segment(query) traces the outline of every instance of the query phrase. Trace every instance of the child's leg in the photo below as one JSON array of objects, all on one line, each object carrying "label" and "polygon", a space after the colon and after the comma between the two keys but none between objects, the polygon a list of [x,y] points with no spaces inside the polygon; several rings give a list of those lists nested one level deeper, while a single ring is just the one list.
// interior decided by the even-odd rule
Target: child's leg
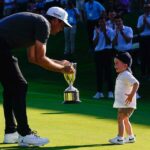
[{"label": "child's leg", "polygon": [[126,118],[125,116],[124,123],[126,132],[129,136],[133,136],[134,134],[133,133],[132,126],[129,120],[129,119],[133,113],[134,111],[135,110],[131,108],[127,108],[125,114],[126,112]]},{"label": "child's leg", "polygon": [[129,135],[133,135],[132,125],[131,124],[128,117],[127,116],[124,120],[125,128],[127,134]]},{"label": "child's leg", "polygon": [[124,144],[125,142],[124,134],[125,132],[124,118],[125,118],[124,112],[122,108],[119,108],[118,111],[118,133],[117,137],[110,139],[109,142],[113,144]]},{"label": "child's leg", "polygon": [[124,112],[124,108],[119,108],[118,111],[118,136],[123,137],[124,137],[125,129],[124,120],[125,116]]}]

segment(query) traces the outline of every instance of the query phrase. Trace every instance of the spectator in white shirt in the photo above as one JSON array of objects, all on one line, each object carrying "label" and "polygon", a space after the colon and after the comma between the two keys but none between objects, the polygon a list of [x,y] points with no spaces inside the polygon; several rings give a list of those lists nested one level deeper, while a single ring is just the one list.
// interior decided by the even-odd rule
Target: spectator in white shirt
[{"label": "spectator in white shirt", "polygon": [[89,51],[92,52],[93,52],[94,49],[92,40],[93,36],[93,33],[95,25],[98,23],[98,19],[105,14],[105,9],[102,4],[97,1],[93,0],[87,0],[89,1],[85,2],[84,11],[84,18],[86,21],[87,29],[89,44]]},{"label": "spectator in white shirt", "polygon": [[15,13],[16,9],[15,2],[15,0],[4,0],[4,4],[3,15],[6,16],[10,15],[14,13]]},{"label": "spectator in white shirt", "polygon": [[132,47],[133,31],[131,27],[125,26],[123,23],[123,18],[119,15],[118,14],[115,18],[116,29],[115,30],[115,38],[114,36],[113,42],[114,46],[117,51],[127,51],[129,52],[132,48]]},{"label": "spectator in white shirt", "polygon": [[94,32],[93,42],[95,46],[94,53],[95,62],[96,68],[96,77],[97,91],[95,95],[92,97],[95,99],[100,99],[104,97],[103,90],[103,86],[106,82],[107,83],[108,89],[108,98],[113,98],[113,90],[112,75],[111,77],[112,71],[112,56],[113,58],[112,51],[112,41],[114,34],[113,30],[112,29],[107,27],[106,24],[106,20],[104,17],[100,17],[99,22],[98,20],[98,25],[99,26],[95,27]]},{"label": "spectator in white shirt", "polygon": [[114,31],[115,27],[115,18],[117,14],[115,11],[116,10],[109,10],[108,15],[107,26],[113,29]]},{"label": "spectator in white shirt", "polygon": [[81,15],[80,16],[80,20],[83,21],[84,13],[84,1],[86,0],[76,0],[76,6],[79,11],[80,11]]},{"label": "spectator in white shirt", "polygon": [[79,11],[76,7],[74,2],[71,0],[69,2],[68,0],[67,6],[65,10],[67,11],[68,15],[68,21],[72,26],[72,28],[69,28],[65,27],[64,30],[65,43],[65,47],[64,54],[67,55],[73,54],[75,51],[75,41],[76,37],[77,27],[78,20],[80,16],[80,12]]},{"label": "spectator in white shirt", "polygon": [[133,32],[132,28],[128,26],[125,26],[123,22],[123,18],[119,15],[118,14],[115,18],[116,29],[115,30],[115,35],[113,41],[113,46],[115,50],[115,53],[117,53],[121,51],[129,52],[133,59],[133,62],[132,69],[135,74],[136,70],[135,67],[137,56],[136,51],[132,49]]},{"label": "spectator in white shirt", "polygon": [[149,44],[150,40],[150,3],[146,4],[144,4],[144,14],[140,15],[138,19],[137,27],[140,33],[140,48],[141,64],[141,73],[142,77],[149,78],[150,80],[150,61],[149,63],[150,55],[150,42]]}]

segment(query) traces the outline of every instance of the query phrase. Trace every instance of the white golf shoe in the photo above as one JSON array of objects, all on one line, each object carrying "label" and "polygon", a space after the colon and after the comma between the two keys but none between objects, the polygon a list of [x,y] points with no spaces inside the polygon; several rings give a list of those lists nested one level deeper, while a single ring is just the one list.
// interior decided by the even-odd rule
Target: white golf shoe
[{"label": "white golf shoe", "polygon": [[12,143],[17,143],[18,142],[18,138],[19,136],[18,132],[13,132],[15,133],[8,133],[4,135],[4,142],[2,143],[14,144]]},{"label": "white golf shoe", "polygon": [[36,146],[42,146],[50,142],[49,141],[47,138],[42,138],[36,135],[36,133],[32,133],[29,135],[23,136],[19,136],[18,143],[18,145],[23,147]]}]

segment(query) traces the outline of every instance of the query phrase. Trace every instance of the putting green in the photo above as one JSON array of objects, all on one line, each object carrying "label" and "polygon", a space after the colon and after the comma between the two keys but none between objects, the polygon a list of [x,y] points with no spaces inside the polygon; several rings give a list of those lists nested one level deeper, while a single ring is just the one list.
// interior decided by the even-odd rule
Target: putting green
[{"label": "putting green", "polygon": [[[51,84],[51,86],[44,83],[37,83],[31,82],[27,98],[28,112],[29,123],[33,130],[37,130],[40,136],[47,137],[50,139],[50,143],[40,148],[27,148],[37,150],[35,149],[52,150],[64,150],[68,149],[71,150],[75,149],[80,150],[117,150],[124,150],[128,149],[133,150],[142,150],[140,149],[149,150],[150,146],[149,140],[150,134],[149,122],[150,122],[148,111],[150,107],[149,101],[144,106],[143,102],[139,102],[139,107],[131,119],[134,131],[137,137],[137,142],[133,144],[117,145],[112,145],[108,143],[108,139],[114,137],[116,134],[117,129],[116,114],[116,110],[112,109],[113,100],[105,99],[101,101],[94,101],[89,97],[81,97],[82,103],[73,105],[67,105],[62,104],[63,98],[63,88],[59,87],[57,88],[56,84]],[[2,106],[2,101],[0,101],[0,115],[1,113],[0,122],[1,127],[0,130],[0,140],[2,143],[4,131],[4,122]],[[0,150],[6,149],[9,150],[17,150],[24,149],[17,146],[17,144],[4,144],[0,143]],[[49,90],[54,89],[58,89],[51,93],[46,93],[41,87],[49,87]],[[42,89],[41,92],[38,91]]]}]

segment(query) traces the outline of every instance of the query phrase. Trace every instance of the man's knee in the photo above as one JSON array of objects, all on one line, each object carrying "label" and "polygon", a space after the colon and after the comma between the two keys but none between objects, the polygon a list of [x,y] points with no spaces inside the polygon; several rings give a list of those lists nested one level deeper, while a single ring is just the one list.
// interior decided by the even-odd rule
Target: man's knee
[{"label": "man's knee", "polygon": [[26,92],[28,88],[28,83],[26,81],[22,81],[24,82],[21,82],[17,84],[16,85],[17,88],[15,88],[19,91],[25,91]]}]

